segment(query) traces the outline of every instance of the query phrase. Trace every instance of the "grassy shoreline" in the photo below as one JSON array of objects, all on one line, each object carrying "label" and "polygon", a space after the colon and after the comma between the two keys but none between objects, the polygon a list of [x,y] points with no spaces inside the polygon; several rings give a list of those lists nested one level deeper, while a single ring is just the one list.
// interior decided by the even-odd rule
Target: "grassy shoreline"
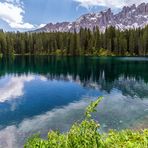
[{"label": "grassy shoreline", "polygon": [[48,53],[39,53],[31,54],[33,53],[19,54],[14,54],[16,53],[12,54],[5,54],[7,55],[0,54],[0,57],[7,56],[70,56],[68,57],[77,56],[89,56],[104,57],[147,57],[148,55],[148,54],[142,55],[131,54],[129,53],[128,52],[122,55],[123,54],[117,54],[112,52],[105,49],[100,49],[99,51],[95,50],[91,53],[86,53],[78,52],[80,53],[75,55],[69,54],[65,53],[67,52],[62,52],[58,49],[56,50],[54,51],[56,52]]},{"label": "grassy shoreline", "polygon": [[141,56],[137,55],[127,55],[129,56],[121,55],[93,55],[89,54],[88,56],[88,54],[82,55],[63,55],[49,54],[21,54],[7,55],[2,55],[1,53],[0,58],[5,57],[13,57],[17,56],[15,57],[20,56],[55,56],[59,57],[57,56],[70,57],[148,57],[148,55],[139,55]]}]

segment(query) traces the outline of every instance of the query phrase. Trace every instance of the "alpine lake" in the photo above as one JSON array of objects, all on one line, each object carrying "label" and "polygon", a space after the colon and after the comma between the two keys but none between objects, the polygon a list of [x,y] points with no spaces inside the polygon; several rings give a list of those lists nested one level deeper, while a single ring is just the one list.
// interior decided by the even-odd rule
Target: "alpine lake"
[{"label": "alpine lake", "polygon": [[101,124],[100,132],[106,132],[111,129],[121,130],[124,129],[131,129],[135,130],[148,128],[148,57],[73,57],[39,56],[16,56],[14,57],[4,57],[0,58],[0,148],[21,148],[25,142],[26,138],[34,134],[40,133],[42,137],[47,136],[48,131],[53,130],[64,132],[68,131],[74,122],[81,122],[84,118],[85,109],[91,101],[96,100],[99,96],[103,96],[103,99],[97,108],[97,112],[92,116]]}]

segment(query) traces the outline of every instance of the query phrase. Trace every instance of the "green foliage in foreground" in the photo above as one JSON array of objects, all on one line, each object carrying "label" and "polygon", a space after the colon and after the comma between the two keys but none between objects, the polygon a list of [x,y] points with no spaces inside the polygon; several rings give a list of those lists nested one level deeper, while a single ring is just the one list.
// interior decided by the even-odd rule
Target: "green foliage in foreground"
[{"label": "green foliage in foreground", "polygon": [[136,131],[126,130],[118,132],[116,131],[110,131],[109,133],[101,134],[98,132],[99,124],[91,118],[91,113],[96,111],[95,109],[100,101],[103,99],[101,98],[100,97],[97,101],[93,102],[87,107],[86,112],[86,116],[85,120],[80,123],[75,123],[67,133],[61,133],[53,131],[48,132],[48,139],[46,140],[42,139],[38,136],[34,136],[28,140],[24,147],[27,148],[148,148],[148,129],[146,129],[142,131]]}]

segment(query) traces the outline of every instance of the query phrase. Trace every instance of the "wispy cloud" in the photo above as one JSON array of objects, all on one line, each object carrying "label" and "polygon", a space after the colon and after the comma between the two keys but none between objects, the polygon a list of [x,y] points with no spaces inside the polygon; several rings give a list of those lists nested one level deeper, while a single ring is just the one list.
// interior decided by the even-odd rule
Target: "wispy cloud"
[{"label": "wispy cloud", "polygon": [[3,82],[0,87],[0,103],[3,102],[8,101],[13,99],[17,99],[15,98],[20,97],[24,95],[24,90],[25,84],[26,82],[30,82],[36,79],[40,81],[46,82],[47,80],[47,78],[43,76],[39,76],[29,75],[27,76],[23,75],[21,76],[12,76],[11,78],[7,77],[0,80],[3,81],[7,80],[6,81],[3,86]]},{"label": "wispy cloud", "polygon": [[6,2],[11,3],[16,5],[23,6],[23,2],[20,0],[3,0]]},{"label": "wispy cloud", "polygon": [[25,11],[23,7],[23,2],[19,0],[6,0],[2,2],[0,2],[0,19],[1,19],[9,24],[10,27],[16,29],[30,29],[34,28],[34,25],[31,24],[27,22],[24,22],[24,17]]},{"label": "wispy cloud", "polygon": [[40,25],[35,28],[41,28],[45,26],[47,24],[40,24]]},{"label": "wispy cloud", "polygon": [[29,119],[26,119],[19,124],[17,128],[15,125],[9,126],[2,130],[0,130],[0,142],[2,147],[14,148],[15,147],[22,147],[23,142],[24,144],[24,140],[29,134],[33,134],[36,133],[40,131],[43,133],[47,133],[49,129],[56,129],[56,128],[64,131],[68,129],[72,124],[73,122],[78,120],[78,119],[82,118],[84,110],[88,103],[88,101],[86,101],[82,100],[82,101],[71,103],[67,106],[63,106],[63,108],[60,108],[49,111],[44,114],[39,115]]},{"label": "wispy cloud", "polygon": [[124,6],[135,4],[139,4],[143,2],[148,2],[148,0],[129,0],[131,1],[127,0],[72,0],[78,3],[80,5],[78,6],[84,7],[88,9],[96,6],[101,6],[115,8],[122,8]]},{"label": "wispy cloud", "polygon": [[17,97],[19,97],[23,95],[24,93],[23,88],[24,90],[24,84],[25,82],[29,82],[35,79],[34,77],[30,75],[31,76],[26,77],[28,76],[14,77],[10,78],[7,83],[3,86],[3,84],[0,88],[0,102],[4,102],[8,100],[15,99]]}]

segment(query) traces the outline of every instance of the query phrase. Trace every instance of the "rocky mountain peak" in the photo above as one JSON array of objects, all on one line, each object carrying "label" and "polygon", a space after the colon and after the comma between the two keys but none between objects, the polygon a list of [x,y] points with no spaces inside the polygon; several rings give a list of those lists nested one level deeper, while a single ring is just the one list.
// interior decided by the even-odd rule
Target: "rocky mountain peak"
[{"label": "rocky mountain peak", "polygon": [[65,22],[53,24],[51,23],[48,24],[44,27],[37,30],[35,31],[38,32],[56,32],[54,31],[64,32],[71,31],[72,33],[75,29],[78,32],[82,26],[82,28],[88,28],[92,31],[94,27],[98,26],[100,30],[100,31],[104,31],[107,27],[112,26],[113,26],[121,30],[123,30],[133,28],[143,27],[147,25],[148,23],[148,3],[141,3],[141,4],[137,6],[134,4],[130,6],[124,6],[122,10],[118,13],[117,14],[113,14],[112,10],[110,8],[104,11],[99,12],[95,13],[91,13],[85,14],[81,16],[73,22]]}]

